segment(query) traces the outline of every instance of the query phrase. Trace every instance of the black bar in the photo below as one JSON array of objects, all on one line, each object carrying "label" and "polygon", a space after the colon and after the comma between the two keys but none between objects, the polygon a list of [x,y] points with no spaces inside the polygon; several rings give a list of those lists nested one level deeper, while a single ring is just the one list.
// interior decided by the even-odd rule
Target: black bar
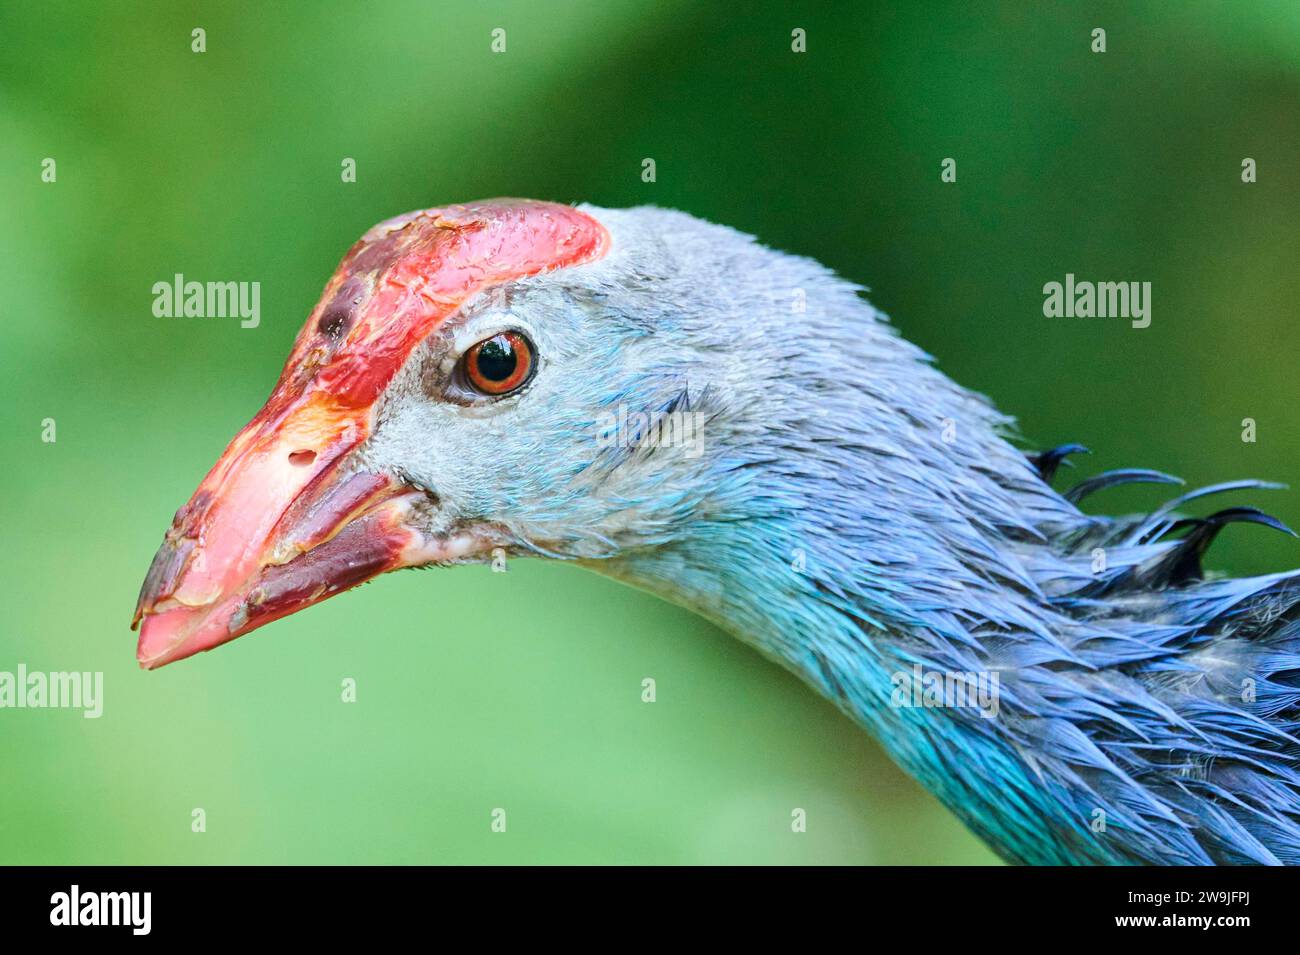
[{"label": "black bar", "polygon": [[[290,937],[297,941],[372,940],[410,932],[412,928],[476,930],[485,941],[504,931],[531,931],[538,942],[557,931],[622,930],[624,941],[682,923],[745,934],[774,932],[779,925],[816,934],[839,927],[866,943],[908,931],[919,941],[1040,937],[1044,942],[1096,937],[1173,937],[1194,933],[1231,940],[1254,930],[1291,931],[1299,881],[1288,869],[994,868],[807,870],[620,869],[596,873],[573,870],[380,868],[9,868],[0,882],[0,921],[8,938],[38,934],[53,940],[75,933],[80,941],[160,939],[208,943]],[[69,925],[75,897],[78,920],[116,920],[119,925]]]}]

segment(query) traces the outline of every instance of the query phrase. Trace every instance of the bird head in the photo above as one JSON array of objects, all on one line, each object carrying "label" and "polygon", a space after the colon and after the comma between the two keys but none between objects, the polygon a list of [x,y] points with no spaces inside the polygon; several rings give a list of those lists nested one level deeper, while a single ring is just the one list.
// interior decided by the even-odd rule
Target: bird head
[{"label": "bird head", "polygon": [[[773,607],[816,607],[850,590],[864,595],[871,619],[917,625],[913,609],[966,600],[977,582],[954,555],[980,551],[983,532],[1054,505],[1021,456],[997,435],[1002,417],[934,369],[924,354],[898,336],[852,285],[812,260],[764,248],[750,236],[673,211],[648,207],[616,210],[502,199],[413,212],[374,226],[347,252],[300,332],[271,397],[234,439],[176,516],[147,574],[136,611],[140,665],[152,669],[225,642],[391,570],[532,555],[574,560],[692,608],[799,669],[806,657],[795,628]],[[945,422],[962,422],[961,440],[947,440]]]},{"label": "bird head", "polygon": [[[661,229],[639,225],[636,210],[614,213],[616,235],[592,211],[528,200],[492,200],[410,213],[374,226],[348,251],[301,331],[269,400],[233,440],[176,516],[145,578],[133,623],[141,625],[137,659],[152,669],[214,647],[390,570],[528,553],[590,560],[665,538],[693,505],[703,463],[694,426],[702,412],[690,410],[693,368],[674,310],[683,304],[656,286],[656,272],[669,271]],[[667,420],[682,440],[648,441],[647,434]]]}]

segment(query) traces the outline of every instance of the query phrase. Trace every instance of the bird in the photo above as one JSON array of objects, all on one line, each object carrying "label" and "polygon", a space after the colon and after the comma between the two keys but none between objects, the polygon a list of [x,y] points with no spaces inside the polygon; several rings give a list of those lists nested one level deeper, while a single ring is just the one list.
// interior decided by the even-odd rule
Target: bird
[{"label": "bird", "polygon": [[145,577],[134,617],[139,665],[151,670],[212,648],[394,569],[532,557],[572,562],[691,609],[789,670],[840,709],[1005,861],[1027,865],[1297,864],[1300,855],[1300,570],[1238,579],[1203,572],[1202,559],[1218,532],[1235,523],[1290,529],[1261,510],[1241,506],[1185,517],[1185,506],[1213,494],[1281,486],[1236,480],[1182,493],[1148,513],[1116,517],[1083,512],[1086,497],[1123,482],[1182,483],[1161,471],[1133,468],[1105,472],[1060,493],[1053,482],[1081,445],[1026,451],[1012,418],[948,377],[869,303],[864,289],[809,258],[777,251],[734,229],[659,207],[612,208],[508,198],[439,206],[381,221],[348,250],[301,330],[269,400],[235,437],[174,519]]}]

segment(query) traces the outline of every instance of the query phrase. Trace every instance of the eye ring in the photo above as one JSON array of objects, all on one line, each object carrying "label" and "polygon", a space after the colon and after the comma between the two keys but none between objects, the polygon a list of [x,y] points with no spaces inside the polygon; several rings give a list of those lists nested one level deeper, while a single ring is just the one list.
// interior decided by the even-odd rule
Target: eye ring
[{"label": "eye ring", "polygon": [[501,397],[517,391],[529,381],[536,367],[535,349],[528,338],[516,331],[503,331],[473,345],[462,355],[461,364],[465,380],[470,389],[488,397]]}]

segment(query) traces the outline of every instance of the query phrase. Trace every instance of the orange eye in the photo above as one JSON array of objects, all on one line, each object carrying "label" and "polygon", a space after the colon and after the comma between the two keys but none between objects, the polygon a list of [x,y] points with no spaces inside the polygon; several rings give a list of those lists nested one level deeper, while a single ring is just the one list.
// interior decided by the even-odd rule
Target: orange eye
[{"label": "orange eye", "polygon": [[472,387],[486,395],[499,396],[515,391],[528,381],[534,366],[534,353],[532,344],[521,334],[514,332],[502,332],[471,347],[466,353],[463,359],[466,378]]}]

